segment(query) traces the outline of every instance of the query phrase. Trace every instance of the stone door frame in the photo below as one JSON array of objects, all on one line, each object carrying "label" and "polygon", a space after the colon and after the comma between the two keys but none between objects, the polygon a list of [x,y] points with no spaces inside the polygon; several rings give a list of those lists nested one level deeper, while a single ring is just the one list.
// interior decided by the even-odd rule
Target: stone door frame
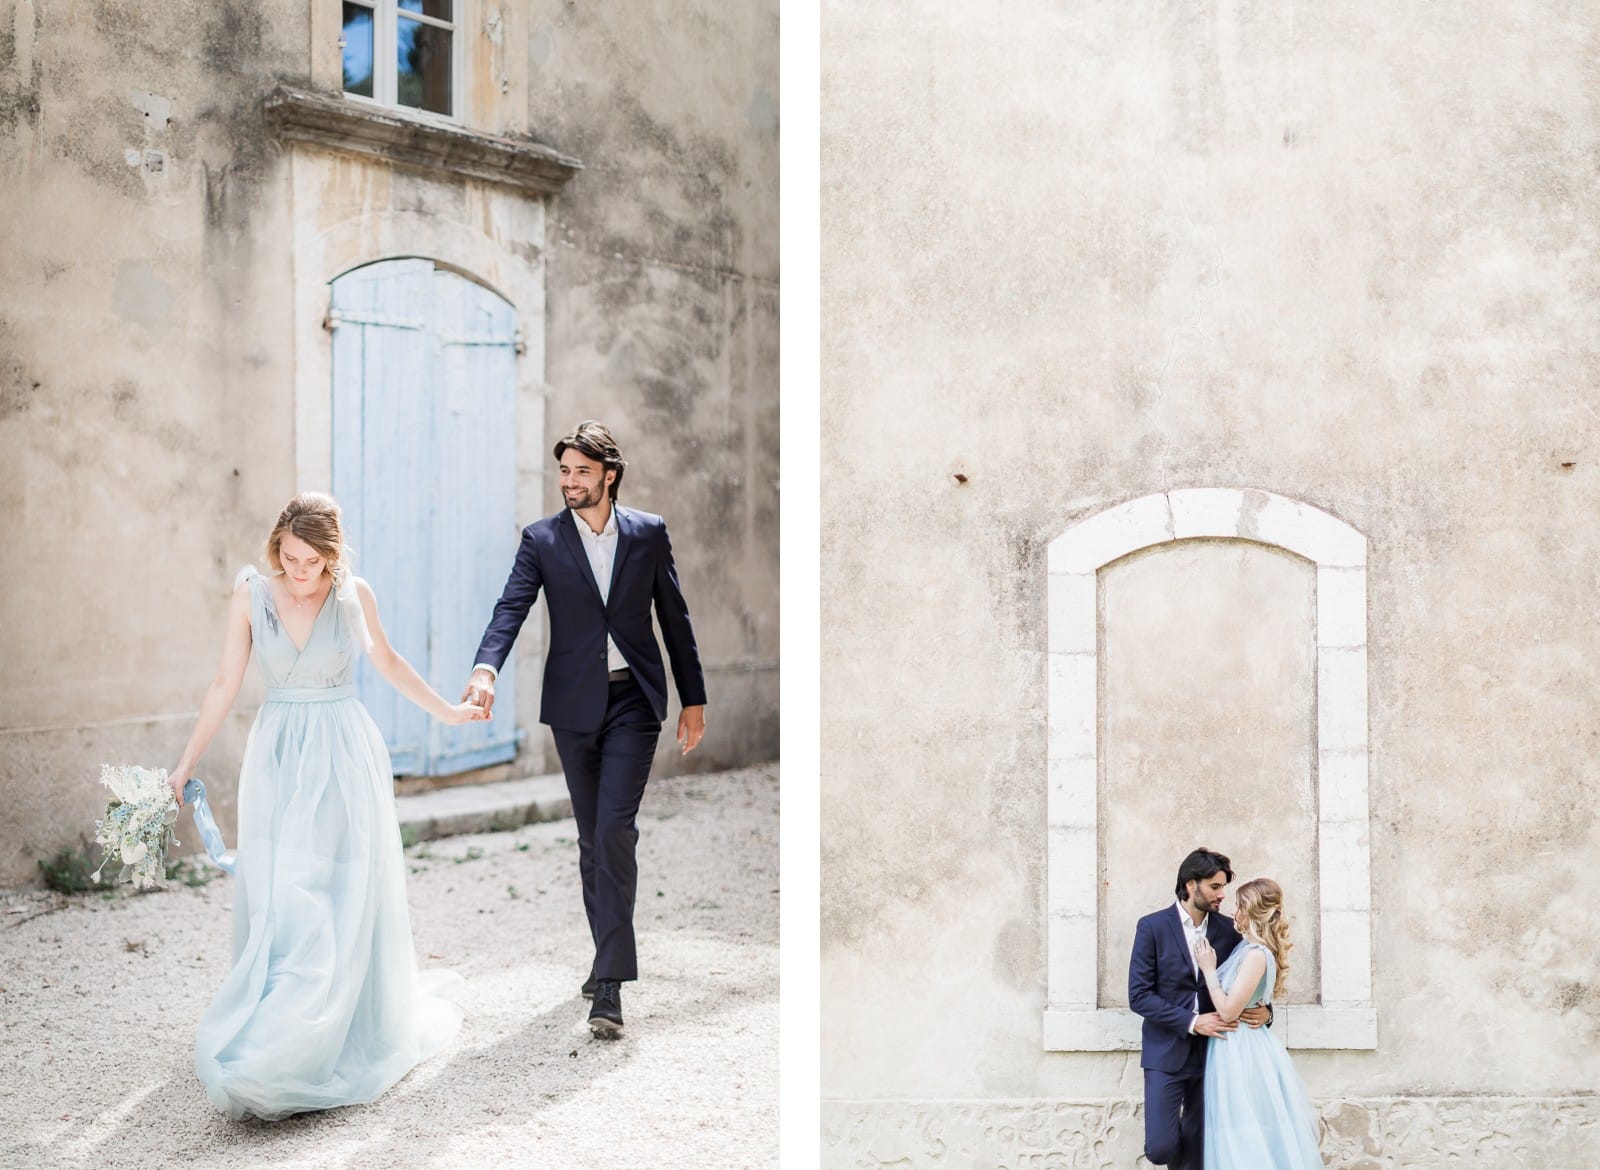
[{"label": "stone door frame", "polygon": [[1258,489],[1192,488],[1160,492],[1123,503],[1074,523],[1048,545],[1047,1002],[1043,1018],[1043,1048],[1055,1051],[1119,1051],[1139,1049],[1141,1020],[1128,1009],[1099,1007],[1099,900],[1081,901],[1081,890],[1099,888],[1100,754],[1099,570],[1128,555],[1160,544],[1199,539],[1245,540],[1293,552],[1316,566],[1315,687],[1317,827],[1321,949],[1321,1003],[1283,1006],[1275,1012],[1275,1030],[1288,1046],[1304,1049],[1375,1049],[1376,1013],[1372,1002],[1371,891],[1368,824],[1367,603],[1367,539],[1347,522],[1308,504]]},{"label": "stone door frame", "polygon": [[[409,122],[398,116],[380,116],[329,96],[280,89],[266,103],[267,118],[285,144],[292,317],[287,339],[293,351],[294,463],[297,490],[332,490],[332,397],[331,284],[346,272],[383,260],[423,257],[479,283],[515,307],[520,353],[516,393],[516,516],[541,516],[550,459],[546,436],[546,230],[552,197],[581,165],[539,144]],[[518,728],[537,725],[545,644],[542,624],[534,622],[518,638],[515,667],[520,677],[514,715]],[[517,530],[504,534],[507,558],[516,549]]]}]

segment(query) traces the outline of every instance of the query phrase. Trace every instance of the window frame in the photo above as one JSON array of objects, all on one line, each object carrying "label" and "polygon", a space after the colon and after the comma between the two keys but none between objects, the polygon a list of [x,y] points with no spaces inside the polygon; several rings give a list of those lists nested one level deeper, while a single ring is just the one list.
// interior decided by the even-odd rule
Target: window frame
[{"label": "window frame", "polygon": [[[463,105],[465,52],[463,32],[470,0],[452,0],[453,20],[445,21],[419,13],[406,13],[403,19],[447,30],[451,36],[450,71],[450,112],[442,113],[399,103],[398,98],[398,29],[401,18],[399,0],[339,0],[338,17],[341,90],[345,98],[389,110],[403,111],[409,116],[455,126],[465,125]],[[345,49],[343,7],[347,2],[372,12],[373,34],[373,96],[353,92],[343,87],[343,54]]]}]

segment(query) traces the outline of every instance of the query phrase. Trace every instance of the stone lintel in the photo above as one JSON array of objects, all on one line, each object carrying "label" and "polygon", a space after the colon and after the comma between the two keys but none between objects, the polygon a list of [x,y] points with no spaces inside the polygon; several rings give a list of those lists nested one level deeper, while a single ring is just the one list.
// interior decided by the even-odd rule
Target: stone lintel
[{"label": "stone lintel", "polygon": [[280,140],[305,143],[457,178],[462,177],[503,184],[545,196],[557,193],[582,167],[582,162],[528,138],[489,134],[420,117],[405,110],[368,103],[337,93],[317,92],[281,85],[263,101],[263,114]]}]

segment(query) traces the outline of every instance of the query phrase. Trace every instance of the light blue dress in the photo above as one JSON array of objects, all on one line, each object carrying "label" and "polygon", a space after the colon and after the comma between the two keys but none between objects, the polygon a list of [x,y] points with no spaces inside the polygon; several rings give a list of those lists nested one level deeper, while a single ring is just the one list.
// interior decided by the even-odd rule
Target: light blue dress
[{"label": "light blue dress", "polygon": [[[1271,1029],[1240,1026],[1235,1032],[1209,1040],[1204,1085],[1204,1170],[1321,1170],[1324,1165],[1318,1150],[1316,1121],[1304,1086],[1292,1065],[1288,1053]],[[1265,955],[1267,968],[1246,1007],[1263,1003],[1276,980],[1276,963],[1268,948],[1253,942],[1241,942],[1217,971],[1218,981],[1225,994],[1232,989],[1244,956],[1252,951]]]},{"label": "light blue dress", "polygon": [[418,972],[408,916],[403,858],[388,754],[381,734],[356,696],[352,680],[356,656],[370,644],[352,582],[326,599],[303,649],[297,649],[282,625],[266,578],[248,567],[238,578],[250,586],[252,649],[269,688],[245,747],[239,785],[232,968],[204,1014],[196,1035],[195,1070],[214,1106],[231,1116],[269,1119],[373,1100],[453,1037],[462,1017],[454,1002],[462,981],[450,971]]}]

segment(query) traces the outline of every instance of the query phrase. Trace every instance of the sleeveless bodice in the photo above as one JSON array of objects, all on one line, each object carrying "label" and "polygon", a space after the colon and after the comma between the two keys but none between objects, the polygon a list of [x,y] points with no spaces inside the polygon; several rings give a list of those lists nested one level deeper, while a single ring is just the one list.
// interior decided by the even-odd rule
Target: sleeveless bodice
[{"label": "sleeveless bodice", "polygon": [[1217,972],[1218,981],[1225,993],[1232,993],[1244,955],[1252,949],[1260,951],[1266,959],[1266,967],[1254,992],[1245,1007],[1253,1007],[1265,1002],[1276,980],[1276,962],[1268,947],[1246,940],[1240,943],[1219,968]]},{"label": "sleeveless bodice", "polygon": [[282,623],[268,579],[253,568],[245,568],[239,578],[249,582],[251,593],[251,625],[254,656],[269,689],[291,691],[346,687],[353,683],[355,663],[359,652],[349,607],[356,602],[352,590],[346,598],[329,589],[303,648],[297,648]]}]

